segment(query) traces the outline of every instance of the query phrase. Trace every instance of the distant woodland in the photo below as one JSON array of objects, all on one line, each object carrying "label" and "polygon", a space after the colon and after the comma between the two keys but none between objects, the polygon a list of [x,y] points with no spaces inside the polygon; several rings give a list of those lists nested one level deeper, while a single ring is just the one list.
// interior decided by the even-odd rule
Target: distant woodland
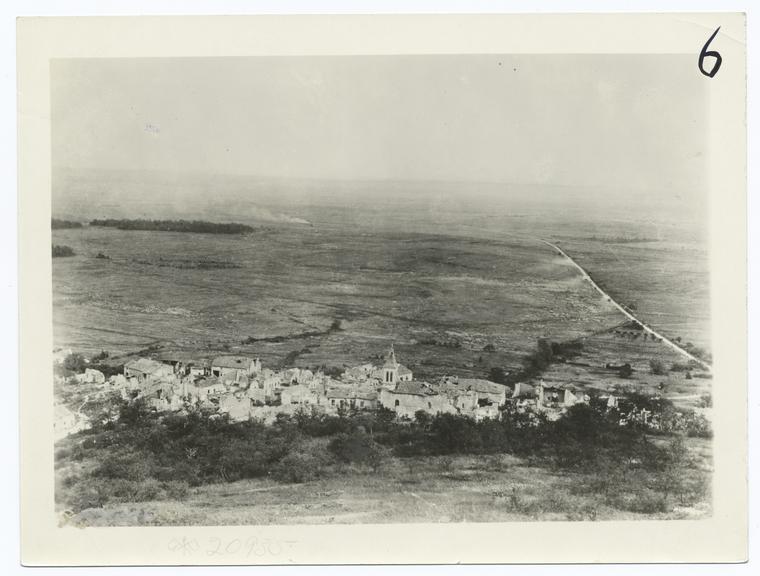
[{"label": "distant woodland", "polygon": [[53,230],[58,229],[65,229],[82,228],[82,223],[80,222],[66,220],[53,218],[51,221],[51,227]]},{"label": "distant woodland", "polygon": [[97,219],[90,222],[91,226],[116,228],[120,230],[136,230],[155,231],[224,234],[243,234],[253,232],[253,228],[244,224],[234,223],[218,223],[196,220],[191,221],[183,220],[159,220],[137,219]]}]

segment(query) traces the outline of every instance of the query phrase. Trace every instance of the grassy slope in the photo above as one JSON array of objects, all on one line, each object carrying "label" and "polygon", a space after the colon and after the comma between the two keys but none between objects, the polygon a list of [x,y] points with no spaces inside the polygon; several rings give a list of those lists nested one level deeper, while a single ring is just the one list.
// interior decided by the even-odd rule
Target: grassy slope
[{"label": "grassy slope", "polygon": [[[279,484],[267,479],[210,485],[194,489],[185,501],[110,504],[101,509],[85,510],[75,521],[85,525],[235,525],[357,523],[481,522],[539,520],[601,520],[698,518],[711,514],[707,502],[694,507],[677,507],[670,513],[642,514],[620,510],[607,505],[588,486],[592,476],[580,474],[555,473],[510,456],[499,456],[459,456],[448,460],[434,457],[400,459],[394,458],[378,472],[347,467],[334,476],[303,484]],[[690,453],[699,455],[701,469],[711,467],[708,442],[689,438]]]}]

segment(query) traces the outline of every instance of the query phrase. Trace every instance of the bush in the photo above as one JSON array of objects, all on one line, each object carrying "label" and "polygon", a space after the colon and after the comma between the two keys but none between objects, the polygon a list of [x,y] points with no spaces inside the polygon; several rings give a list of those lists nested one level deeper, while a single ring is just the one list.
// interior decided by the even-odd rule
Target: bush
[{"label": "bush", "polygon": [[482,441],[477,424],[473,419],[462,416],[449,414],[439,414],[430,425],[431,444],[434,451],[439,454],[462,453],[479,453],[482,446]]},{"label": "bush", "polygon": [[644,490],[634,494],[627,494],[613,499],[613,503],[616,508],[632,512],[648,514],[660,513],[664,513],[669,511],[668,501],[666,495],[650,490]]},{"label": "bush", "polygon": [[665,365],[661,360],[657,359],[650,359],[649,364],[651,373],[657,375],[661,375],[665,374]]},{"label": "bush", "polygon": [[151,476],[151,467],[148,461],[139,454],[119,454],[115,453],[105,456],[101,463],[93,472],[93,476],[109,479],[121,479],[137,481],[142,481]]},{"label": "bush", "polygon": [[56,371],[60,376],[69,377],[78,374],[83,373],[88,365],[83,355],[77,353],[73,353],[66,356],[61,364],[56,367]]},{"label": "bush", "polygon": [[712,438],[713,434],[710,422],[702,414],[693,414],[693,413],[686,416],[684,428],[688,437],[708,438]]},{"label": "bush", "polygon": [[67,499],[66,503],[71,510],[76,513],[89,508],[101,508],[108,502],[109,497],[102,483],[94,482],[81,482],[76,484]]},{"label": "bush", "polygon": [[350,434],[340,434],[330,442],[328,449],[339,460],[346,463],[351,463],[362,464],[370,466],[374,469],[378,469],[385,457],[385,452],[367,433],[356,431]]},{"label": "bush", "polygon": [[300,452],[292,452],[283,457],[273,468],[271,474],[274,479],[283,483],[301,483],[314,480],[320,476],[323,472],[318,458],[311,454],[298,451]]},{"label": "bush", "polygon": [[64,257],[68,257],[75,256],[75,252],[71,247],[62,245],[52,245],[52,258]]},{"label": "bush", "polygon": [[489,376],[488,379],[493,382],[503,384],[507,383],[507,378],[508,376],[504,369],[500,367],[492,367],[489,372]]},{"label": "bush", "polygon": [[162,484],[157,480],[153,478],[149,478],[136,484],[136,488],[133,496],[129,501],[142,502],[157,500],[162,494]]},{"label": "bush", "polygon": [[162,483],[162,488],[168,500],[182,500],[186,499],[189,493],[189,484],[184,481],[171,481]]},{"label": "bush", "polygon": [[222,449],[217,466],[220,478],[225,481],[234,481],[246,478],[264,477],[268,471],[267,451],[265,446],[261,446],[258,442],[240,439],[236,439],[227,443]]}]

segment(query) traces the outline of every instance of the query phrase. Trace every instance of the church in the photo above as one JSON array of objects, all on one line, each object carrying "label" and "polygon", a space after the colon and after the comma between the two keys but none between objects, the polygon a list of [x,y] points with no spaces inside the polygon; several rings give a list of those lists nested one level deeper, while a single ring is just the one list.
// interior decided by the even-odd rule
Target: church
[{"label": "church", "polygon": [[413,374],[411,370],[397,361],[395,356],[396,355],[392,344],[382,367],[382,381],[384,385],[394,385],[398,382],[413,381]]}]

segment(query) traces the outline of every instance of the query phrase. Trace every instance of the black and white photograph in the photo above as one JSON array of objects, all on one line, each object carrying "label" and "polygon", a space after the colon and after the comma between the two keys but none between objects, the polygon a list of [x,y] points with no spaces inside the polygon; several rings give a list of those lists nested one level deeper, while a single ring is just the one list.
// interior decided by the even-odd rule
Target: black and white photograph
[{"label": "black and white photograph", "polygon": [[[47,406],[35,426],[53,430],[49,441],[26,431],[26,453],[46,451],[51,475],[45,514],[60,544],[111,528],[131,529],[168,563],[302,563],[324,533],[326,558],[339,563],[379,557],[338,543],[331,530],[439,534],[438,546],[455,540],[452,530],[471,526],[509,542],[502,526],[550,549],[571,529],[656,532],[661,526],[699,542],[705,527],[742,523],[725,498],[746,464],[741,429],[745,398],[743,275],[742,171],[724,167],[732,148],[743,153],[739,102],[745,62],[736,56],[738,15],[706,17],[631,19],[631,30],[673,31],[677,48],[633,54],[624,18],[523,20],[543,34],[544,49],[498,49],[496,21],[482,20],[484,50],[478,52],[474,21],[460,20],[464,41],[414,50],[402,34],[414,29],[420,43],[458,22],[454,17],[389,22],[401,34],[381,50],[379,18],[282,20],[293,32],[270,49],[213,51],[214,24],[198,50],[130,48],[137,38],[167,30],[171,19],[124,22],[123,48],[96,54],[104,25],[86,50],[59,49],[32,71],[49,81],[41,103],[21,109],[22,118],[45,112],[21,138],[43,128],[50,144],[38,159],[49,173],[22,203],[22,218],[37,197],[41,207],[25,232],[41,238],[40,282],[28,282],[21,298],[22,324],[36,306],[49,330],[22,347],[22,367],[34,364],[35,396],[22,391],[22,420],[30,427],[34,403]],[[608,22],[620,29],[621,49],[580,50],[551,40],[563,22],[609,44]],[[198,35],[203,19],[178,21],[177,37]],[[310,52],[293,39],[311,25],[315,46]],[[245,20],[231,20],[230,38],[245,31]],[[517,30],[522,20],[503,18],[504,29]],[[79,20],[62,37],[73,46]],[[644,555],[645,541],[621,538]],[[489,559],[517,554],[497,546]],[[575,557],[593,558],[572,539]],[[21,261],[31,262],[31,248],[22,248]],[[552,562],[552,551],[529,557]],[[355,44],[337,51],[342,37]],[[254,18],[252,30],[269,30]]]},{"label": "black and white photograph", "polygon": [[705,168],[708,137],[705,83],[688,56],[500,55],[61,60],[51,63],[52,215],[56,495],[62,521],[102,526],[211,524],[441,522],[700,518],[710,514],[712,388]]}]

